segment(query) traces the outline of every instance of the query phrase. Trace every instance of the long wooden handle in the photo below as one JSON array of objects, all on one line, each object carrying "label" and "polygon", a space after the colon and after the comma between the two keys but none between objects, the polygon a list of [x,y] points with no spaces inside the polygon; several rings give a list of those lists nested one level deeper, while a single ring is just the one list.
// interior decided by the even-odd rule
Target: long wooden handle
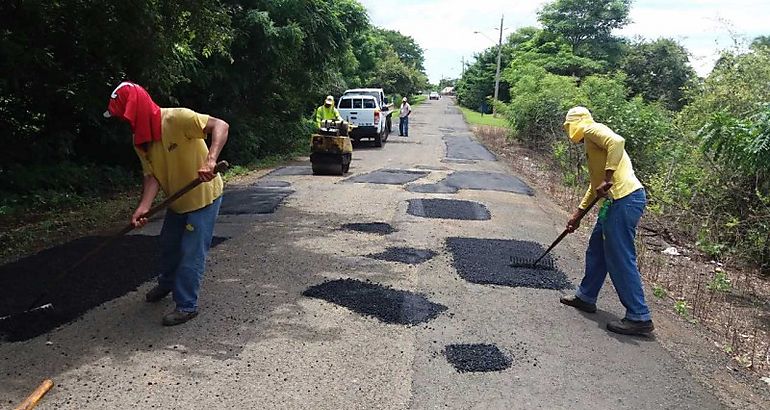
[{"label": "long wooden handle", "polygon": [[[534,266],[539,262],[569,234],[569,230],[565,228],[565,229],[560,235],[550,246],[533,264]],[[577,222],[581,221],[586,214],[592,209],[599,200],[603,198],[597,195],[585,210],[582,210],[578,217]]]},{"label": "long wooden handle", "polygon": [[46,379],[37,387],[33,393],[29,396],[18,406],[13,410],[30,410],[35,408],[39,402],[48,391],[52,388],[54,384],[51,379]]}]

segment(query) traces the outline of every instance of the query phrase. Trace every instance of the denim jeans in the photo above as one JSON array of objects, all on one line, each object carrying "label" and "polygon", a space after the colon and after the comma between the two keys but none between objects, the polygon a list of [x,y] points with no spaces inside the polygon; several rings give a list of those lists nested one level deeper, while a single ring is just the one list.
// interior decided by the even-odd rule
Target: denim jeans
[{"label": "denim jeans", "polygon": [[651,320],[651,314],[645,300],[641,277],[637,265],[635,243],[636,228],[646,205],[645,189],[641,188],[626,196],[612,202],[608,210],[606,220],[597,222],[591,235],[586,253],[585,275],[575,295],[587,303],[595,303],[608,272],[622,305],[626,308],[625,319],[640,321]]},{"label": "denim jeans", "polygon": [[409,120],[408,116],[404,117],[400,117],[399,128],[399,135],[406,136],[408,136],[408,126]]},{"label": "denim jeans", "polygon": [[177,311],[194,312],[198,309],[197,301],[205,267],[206,257],[211,244],[215,222],[217,218],[222,200],[221,196],[211,204],[198,210],[178,215],[169,209],[166,213],[160,237],[161,243],[161,263],[158,283],[161,288],[172,290]]}]

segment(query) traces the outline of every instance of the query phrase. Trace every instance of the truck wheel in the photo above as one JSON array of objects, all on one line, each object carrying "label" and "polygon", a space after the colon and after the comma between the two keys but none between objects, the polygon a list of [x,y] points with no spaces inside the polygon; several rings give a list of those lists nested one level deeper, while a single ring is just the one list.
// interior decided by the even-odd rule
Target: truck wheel
[{"label": "truck wheel", "polygon": [[383,143],[382,136],[383,135],[379,133],[375,135],[374,140],[374,146],[377,147],[382,147]]}]

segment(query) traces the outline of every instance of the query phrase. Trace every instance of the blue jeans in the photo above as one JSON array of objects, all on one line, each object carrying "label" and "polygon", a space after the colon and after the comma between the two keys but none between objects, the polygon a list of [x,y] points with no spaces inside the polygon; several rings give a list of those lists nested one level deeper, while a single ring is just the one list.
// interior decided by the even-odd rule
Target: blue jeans
[{"label": "blue jeans", "polygon": [[211,244],[215,222],[217,218],[222,200],[221,196],[211,204],[198,210],[178,215],[169,209],[166,213],[160,237],[161,243],[161,263],[158,283],[161,288],[173,290],[173,298],[176,304],[176,310],[187,312],[194,312],[198,309],[197,301],[205,267],[206,257]]},{"label": "blue jeans", "polygon": [[400,117],[399,126],[399,135],[408,136],[408,126],[409,120],[408,116],[404,117]]},{"label": "blue jeans", "polygon": [[644,189],[639,189],[624,197],[614,201],[609,208],[605,221],[598,221],[591,235],[586,253],[585,275],[576,293],[577,297],[586,302],[595,304],[608,272],[621,302],[626,309],[625,319],[640,321],[651,320],[651,314],[645,300],[641,277],[637,265],[635,243],[636,228],[646,205],[646,197]]}]

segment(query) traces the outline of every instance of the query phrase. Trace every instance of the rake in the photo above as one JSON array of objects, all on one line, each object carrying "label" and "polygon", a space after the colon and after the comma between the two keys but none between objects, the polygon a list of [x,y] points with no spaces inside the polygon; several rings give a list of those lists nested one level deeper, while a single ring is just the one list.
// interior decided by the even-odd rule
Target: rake
[{"label": "rake", "polygon": [[[568,229],[565,229],[555,241],[551,244],[549,248],[533,261],[531,258],[511,256],[509,266],[517,268],[525,268],[547,270],[555,270],[555,265],[553,259],[547,259],[541,263],[540,263],[550,251],[556,247],[569,233]],[[582,219],[602,197],[597,195],[585,210],[581,210],[577,220],[579,223]]]},{"label": "rake", "polygon": [[[64,277],[110,245],[116,240],[136,228],[130,223],[118,232],[114,234],[80,258],[77,262],[56,276],[48,283],[57,283]],[[157,205],[151,208],[142,218],[149,218],[165,208],[178,199],[201,184],[203,181],[199,179],[195,179]],[[1,317],[0,320],[5,320],[19,315],[43,312],[52,309],[54,304],[50,303],[39,305],[48,295],[50,287],[40,295],[24,311]],[[229,163],[226,161],[220,161],[215,165],[214,173],[221,173],[229,170]]]}]

